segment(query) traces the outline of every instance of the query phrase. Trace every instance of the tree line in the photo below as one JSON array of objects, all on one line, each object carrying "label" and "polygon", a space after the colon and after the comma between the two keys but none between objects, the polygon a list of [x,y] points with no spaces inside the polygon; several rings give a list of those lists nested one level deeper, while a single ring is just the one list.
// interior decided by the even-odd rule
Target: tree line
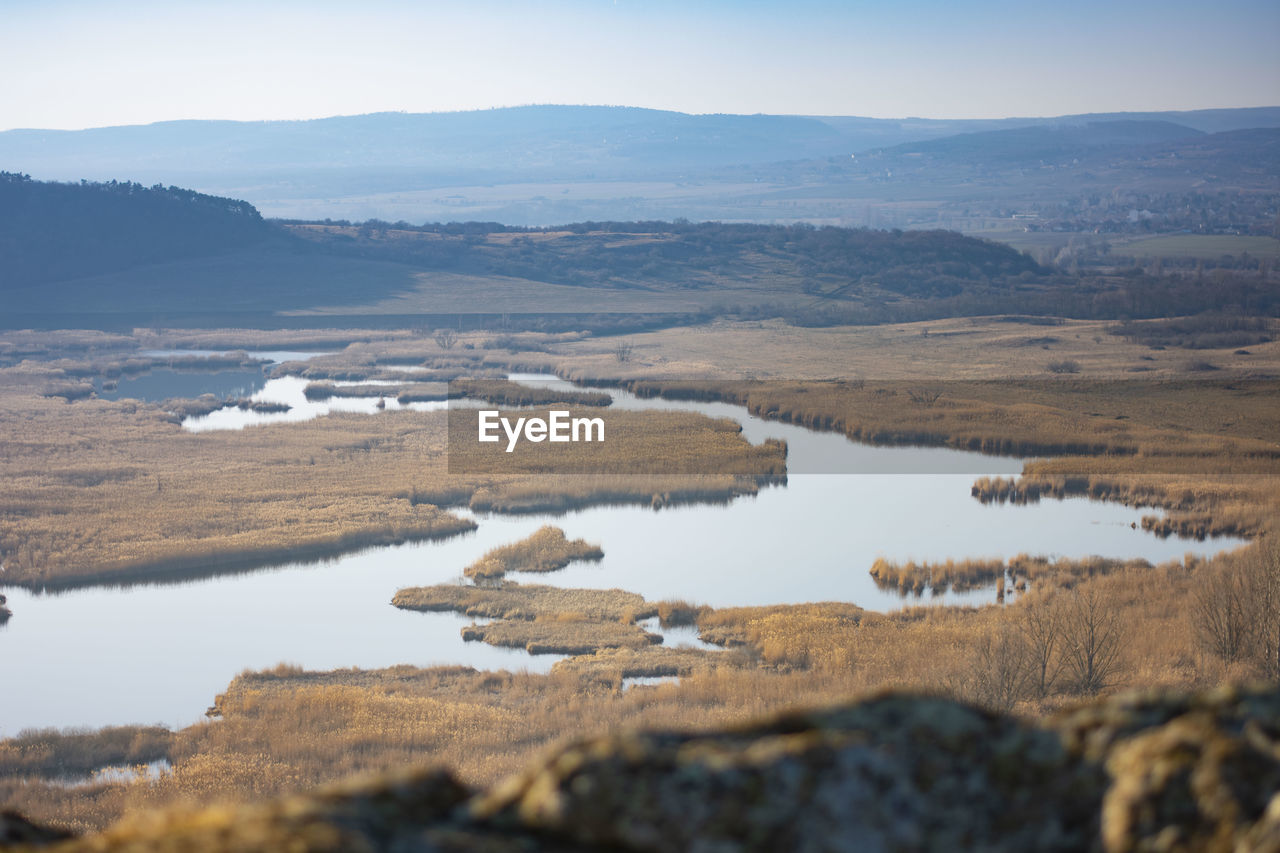
[{"label": "tree line", "polygon": [[201,255],[261,242],[278,231],[248,202],[208,195],[172,186],[144,186],[126,181],[63,183],[34,181],[26,174],[0,172],[0,285],[7,287],[30,285],[104,273],[143,264]]}]

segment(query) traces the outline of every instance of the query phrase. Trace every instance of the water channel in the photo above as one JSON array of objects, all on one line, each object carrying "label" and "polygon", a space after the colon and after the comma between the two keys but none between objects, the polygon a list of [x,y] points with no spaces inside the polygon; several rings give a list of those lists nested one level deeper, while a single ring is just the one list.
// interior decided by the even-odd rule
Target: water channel
[{"label": "water channel", "polygon": [[[612,390],[616,407],[685,409],[737,420],[753,444],[771,436],[789,441],[789,482],[728,503],[652,510],[641,506],[594,507],[564,515],[476,515],[479,530],[449,539],[369,549],[320,563],[292,564],[192,581],[78,589],[49,595],[5,588],[14,616],[0,631],[0,737],[32,727],[160,723],[174,728],[194,722],[237,672],[289,662],[310,669],[449,664],[546,672],[557,659],[460,640],[470,617],[400,611],[389,604],[397,588],[460,581],[462,569],[491,548],[523,538],[547,522],[602,546],[606,558],[553,573],[510,579],[570,587],[623,588],[652,599],[675,598],[724,606],[835,600],[884,611],[911,603],[876,588],[867,570],[876,558],[1011,557],[1022,552],[1060,556],[1143,557],[1153,562],[1236,547],[1240,540],[1162,540],[1135,527],[1144,512],[1077,498],[1025,506],[982,505],[968,494],[975,474],[1017,474],[1023,461],[933,448],[881,448],[855,444],[842,436],[756,418],[734,405],[643,400]],[[399,417],[394,399],[346,398],[310,403],[302,396],[305,380],[284,377],[262,381],[252,398],[295,406],[288,413],[266,414],[229,408],[183,424],[190,429],[233,429],[320,416],[336,408]],[[945,603],[992,601],[992,590],[932,598]],[[692,634],[671,633],[667,642],[698,642]],[[409,409],[440,409],[445,403],[414,403]],[[522,381],[549,381],[548,377],[512,375]]]}]

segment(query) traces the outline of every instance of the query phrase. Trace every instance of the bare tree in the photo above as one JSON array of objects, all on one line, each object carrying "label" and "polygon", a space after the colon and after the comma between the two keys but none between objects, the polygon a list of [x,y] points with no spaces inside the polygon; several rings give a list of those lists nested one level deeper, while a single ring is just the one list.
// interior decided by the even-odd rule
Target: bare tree
[{"label": "bare tree", "polygon": [[1198,585],[1193,594],[1191,603],[1193,623],[1198,643],[1204,650],[1229,663],[1239,660],[1248,653],[1254,606],[1251,600],[1247,575],[1234,565],[1225,565],[1201,574]]},{"label": "bare tree", "polygon": [[614,355],[619,363],[625,363],[631,360],[633,353],[633,344],[624,341],[618,343],[614,350]]},{"label": "bare tree", "polygon": [[972,692],[975,700],[984,706],[1004,712],[1010,711],[1019,700],[1025,697],[1032,673],[1027,646],[1015,628],[1003,622],[997,629],[984,635],[978,642],[975,653]]},{"label": "bare tree", "polygon": [[434,334],[434,340],[442,349],[447,350],[451,349],[455,344],[457,340],[457,334],[453,330],[447,329],[439,329]]},{"label": "bare tree", "polygon": [[1192,600],[1192,617],[1198,640],[1204,649],[1228,663],[1247,660],[1255,666],[1262,677],[1280,681],[1280,542],[1263,540],[1237,559],[1225,561],[1216,568],[1196,576],[1199,583]]},{"label": "bare tree", "polygon": [[1247,572],[1246,586],[1250,605],[1251,643],[1254,659],[1258,664],[1263,677],[1273,680],[1280,680],[1280,543],[1273,535],[1256,545],[1244,567]]},{"label": "bare tree", "polygon": [[1022,600],[1019,626],[1027,651],[1031,673],[1031,687],[1037,697],[1042,698],[1048,695],[1062,668],[1061,641],[1061,620],[1059,609],[1045,597],[1039,596]]},{"label": "bare tree", "polygon": [[1071,676],[1075,687],[1082,693],[1094,694],[1110,684],[1119,670],[1123,631],[1119,610],[1096,586],[1087,585],[1074,589],[1066,599],[1062,612],[1062,636],[1065,667]]}]

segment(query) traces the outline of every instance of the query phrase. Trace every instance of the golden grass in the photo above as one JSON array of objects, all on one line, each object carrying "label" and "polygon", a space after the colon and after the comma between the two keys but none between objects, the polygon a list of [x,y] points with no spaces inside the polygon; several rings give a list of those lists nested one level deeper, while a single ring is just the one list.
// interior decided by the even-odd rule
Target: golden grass
[{"label": "golden grass", "polygon": [[471,625],[462,629],[463,640],[486,642],[494,646],[523,649],[532,654],[584,655],[611,648],[643,649],[661,642],[662,636],[648,633],[634,623],[574,618],[574,614],[562,614],[554,618],[500,620],[482,625]]},{"label": "golden grass", "polygon": [[581,391],[524,385],[504,379],[456,379],[450,383],[449,393],[452,398],[470,398],[484,400],[501,406],[542,406],[561,403],[579,406],[608,406],[612,401],[609,395],[601,392]]},{"label": "golden grass", "polygon": [[[562,739],[634,726],[693,730],[739,721],[761,713],[825,703],[884,686],[944,691],[987,702],[993,657],[982,653],[983,637],[1025,637],[1027,616],[1042,607],[1064,614],[1075,590],[1088,590],[1114,605],[1126,626],[1114,688],[1134,685],[1188,687],[1250,678],[1251,670],[1227,667],[1200,650],[1187,600],[1213,567],[1194,561],[1083,578],[1072,591],[1056,586],[1052,574],[1013,604],[978,608],[917,608],[881,615],[840,603],[702,610],[698,620],[702,636],[734,647],[724,652],[664,648],[612,649],[559,662],[548,675],[481,673],[464,667],[306,672],[290,667],[241,675],[216,702],[223,719],[177,731],[170,751],[175,773],[157,783],[134,783],[73,792],[36,783],[17,789],[0,778],[0,794],[35,818],[75,827],[100,826],[122,812],[162,804],[241,800],[304,789],[359,773],[433,761],[448,764],[470,784],[491,784],[524,764],[534,753]],[[1023,686],[1015,708],[1031,715],[1056,708],[1076,697],[1057,648],[1050,653],[1050,685],[1044,697]],[[678,674],[681,680],[642,691],[619,692],[622,677]],[[603,619],[627,613],[626,604],[599,608]]]},{"label": "golden grass", "polygon": [[[495,420],[491,434],[499,440],[485,443],[477,441],[479,409],[450,409],[449,414],[449,472],[465,474],[488,473],[551,475],[546,491],[555,494],[554,480],[580,474],[633,475],[660,475],[671,478],[705,475],[743,475],[760,484],[782,480],[786,474],[786,444],[776,440],[769,440],[754,446],[742,438],[740,425],[728,419],[712,419],[697,413],[669,411],[648,412],[620,409],[583,409],[562,409],[569,419],[586,418],[603,422],[602,430],[590,425],[578,435],[591,439],[558,443],[535,442],[522,438],[512,447]],[[500,410],[498,416],[514,425],[522,418],[550,420],[552,408],[534,408],[515,411]]]},{"label": "golden grass", "polygon": [[414,402],[444,401],[448,397],[447,387],[437,383],[409,383],[397,385],[364,384],[339,386],[330,382],[311,382],[303,389],[307,400],[319,401],[335,398],[365,398],[376,397],[397,398],[401,403]]},{"label": "golden grass", "polygon": [[[550,675],[482,673],[456,668],[304,673],[290,668],[238,677],[217,703],[223,719],[174,733],[171,778],[78,792],[0,778],[0,798],[35,817],[77,827],[99,826],[122,812],[164,803],[233,800],[302,789],[366,771],[432,761],[450,764],[471,784],[491,784],[557,740],[638,725],[697,730],[886,686],[943,690],[994,703],[993,679],[1029,640],[1033,615],[1066,619],[1079,592],[1114,606],[1125,629],[1111,685],[1197,687],[1256,676],[1246,664],[1222,662],[1202,650],[1189,601],[1229,556],[1208,563],[1192,560],[1099,573],[1062,565],[1027,565],[1030,590],[1010,604],[973,608],[912,608],[893,614],[872,614],[844,602],[713,610],[678,602],[654,604],[626,591],[446,588],[406,591],[398,604],[554,625],[590,620],[626,626],[643,616],[696,621],[702,636],[729,651],[612,648],[558,662]],[[867,435],[920,433],[929,441],[1074,442],[1127,451],[1125,455],[1033,463],[1023,480],[1099,497],[1171,509],[1175,523],[1229,524],[1267,538],[1276,535],[1280,487],[1270,456],[1278,430],[1273,391],[1263,381],[1242,392],[1238,374],[1205,383],[1157,385],[1130,397],[1124,385],[1087,387],[1067,381],[946,385],[932,405],[914,402],[906,390],[929,387],[924,379],[1043,373],[1042,359],[1075,358],[1087,376],[1152,364],[1157,375],[1173,376],[1179,368],[1168,356],[1106,337],[1100,323],[1044,328],[951,321],[927,326],[855,330],[800,330],[768,324],[636,335],[633,361],[622,365],[612,355],[616,342],[582,340],[552,344],[553,353],[505,358],[502,365],[626,379],[628,373],[700,378],[699,394],[731,363],[737,372],[818,378],[833,373],[908,379],[902,393],[877,405],[872,381],[816,394],[790,382],[747,390],[744,399],[763,414]],[[9,390],[0,395],[0,472],[13,487],[0,516],[0,541],[20,543],[13,565],[27,568],[122,552],[124,542],[166,532],[170,554],[198,541],[223,554],[243,534],[290,539],[289,524],[331,524],[334,531],[383,530],[388,516],[409,521],[449,504],[510,508],[600,499],[674,501],[683,493],[752,488],[753,478],[443,476],[443,431],[429,419],[405,414],[330,419],[191,442],[146,406],[45,400],[30,389],[66,374],[30,361],[3,371]],[[1016,709],[1029,715],[1051,710],[1076,697],[1061,642],[1049,651],[1046,689],[1012,691]],[[680,683],[621,693],[623,676],[680,674]],[[463,357],[432,352],[430,341],[417,350],[441,369]],[[1255,347],[1255,365],[1276,365],[1277,344]],[[1048,353],[1027,341],[1048,334],[1059,338]],[[1178,466],[1153,475],[1149,468],[1171,458]],[[203,513],[206,530],[189,528]]]},{"label": "golden grass", "polygon": [[[799,328],[780,321],[748,322],[717,321],[707,325],[567,343],[550,347],[556,368],[566,377],[625,379],[799,379],[856,378],[906,382],[1043,378],[1049,361],[1070,360],[1080,363],[1082,377],[1167,379],[1184,376],[1187,350],[1155,350],[1110,334],[1115,322],[1067,320],[1050,326],[978,317],[870,326]],[[1195,353],[1224,367],[1226,373],[1280,374],[1280,341],[1250,347],[1250,356],[1235,356],[1233,347]],[[632,359],[620,364],[614,355],[620,341],[632,344]]]},{"label": "golden grass", "polygon": [[718,421],[694,417],[640,424],[625,440],[598,446],[598,461],[609,465],[611,454],[623,454],[621,469],[682,439],[703,436],[695,451],[760,467],[766,474],[698,477],[677,470],[659,478],[609,474],[577,478],[549,478],[518,471],[468,475],[448,471],[446,412],[397,411],[372,416],[339,413],[305,422],[199,434],[186,433],[161,406],[130,401],[80,400],[72,403],[39,395],[44,386],[66,372],[29,363],[0,369],[0,476],[7,486],[0,500],[0,557],[7,583],[38,587],[170,577],[325,556],[367,546],[449,535],[475,526],[447,511],[449,505],[481,509],[560,508],[615,501],[656,505],[684,500],[723,499],[750,493],[782,467],[781,448],[755,449]]},{"label": "golden grass", "polygon": [[588,543],[584,539],[568,540],[562,529],[551,525],[545,525],[524,540],[492,549],[475,562],[464,569],[464,576],[479,579],[495,579],[513,571],[536,572],[547,572],[559,570],[574,561],[585,560],[599,561],[605,554],[599,546]]},{"label": "golden grass", "polygon": [[168,757],[173,733],[161,727],[121,726],[89,731],[61,731],[56,729],[24,731],[16,737],[0,741],[0,777],[23,777],[27,776],[64,777],[86,776],[94,770],[109,766],[141,764]]},{"label": "golden grass", "polygon": [[719,652],[687,647],[650,646],[633,648],[603,648],[592,653],[574,656],[555,663],[552,668],[552,674],[572,675],[594,685],[620,689],[624,678],[651,677],[687,677],[695,671],[705,673],[721,667],[750,666],[751,662],[743,655],[730,652]]},{"label": "golden grass", "polygon": [[927,588],[933,596],[948,591],[964,592],[1000,583],[1002,596],[1005,582],[1013,590],[1024,591],[1029,584],[1051,579],[1056,585],[1068,588],[1085,578],[1121,571],[1138,572],[1153,568],[1148,561],[1141,559],[1120,560],[1096,556],[1079,559],[1060,558],[1053,560],[1047,557],[1020,554],[1007,561],[966,558],[931,562],[893,562],[879,557],[868,570],[878,587],[884,590],[896,590],[902,595],[921,596]]},{"label": "golden grass", "polygon": [[656,607],[650,604],[639,594],[622,590],[569,589],[542,585],[527,585],[505,582],[497,587],[450,584],[407,588],[398,591],[392,599],[392,605],[405,609],[430,612],[453,611],[473,617],[528,620],[553,617],[565,613],[575,614],[580,618],[607,621],[630,621],[656,615]]}]

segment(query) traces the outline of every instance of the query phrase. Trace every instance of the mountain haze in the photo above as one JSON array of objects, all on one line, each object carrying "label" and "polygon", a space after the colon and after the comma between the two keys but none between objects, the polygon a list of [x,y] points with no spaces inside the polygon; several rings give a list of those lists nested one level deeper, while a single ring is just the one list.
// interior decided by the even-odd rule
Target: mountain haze
[{"label": "mountain haze", "polygon": [[[808,221],[861,225],[907,225],[894,215],[885,221],[856,212],[866,205],[847,207],[833,216],[829,204],[776,202],[771,198],[830,170],[844,175],[852,158],[878,152],[930,151],[958,163],[980,158],[995,169],[1016,169],[1047,156],[1106,148],[1114,151],[1244,128],[1280,127],[1280,108],[975,120],[887,119],[761,115],[695,115],[638,108],[590,106],[531,106],[459,113],[382,113],[301,121],[179,121],[74,131],[14,130],[0,133],[0,168],[48,180],[114,180],[185,185],[207,193],[245,198],[269,216],[424,221],[488,219],[527,226],[590,219],[718,219],[732,221]],[[840,191],[842,197],[890,200],[900,193],[863,188]]]}]

